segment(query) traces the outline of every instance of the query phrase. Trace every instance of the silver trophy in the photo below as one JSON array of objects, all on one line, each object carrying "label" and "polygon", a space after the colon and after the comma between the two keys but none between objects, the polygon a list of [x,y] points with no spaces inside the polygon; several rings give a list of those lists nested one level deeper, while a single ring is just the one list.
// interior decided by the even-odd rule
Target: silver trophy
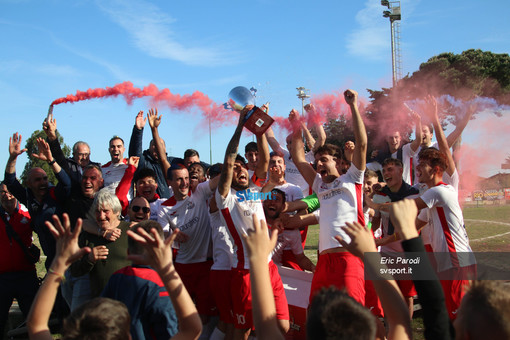
[{"label": "silver trophy", "polygon": [[232,109],[238,112],[242,111],[247,105],[253,105],[253,107],[246,115],[244,123],[245,127],[256,135],[260,136],[269,128],[274,121],[268,114],[255,105],[255,95],[249,90],[241,85],[232,89],[229,93],[229,104]]}]

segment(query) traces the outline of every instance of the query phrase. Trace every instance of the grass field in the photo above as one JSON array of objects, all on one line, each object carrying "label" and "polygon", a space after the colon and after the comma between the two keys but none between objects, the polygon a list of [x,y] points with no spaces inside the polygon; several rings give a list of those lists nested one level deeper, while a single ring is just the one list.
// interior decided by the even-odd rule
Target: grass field
[{"label": "grass field", "polygon": [[[491,205],[493,206],[469,207],[465,207],[463,210],[466,228],[473,251],[478,252],[510,252],[510,205]],[[308,230],[305,253],[315,264],[317,260],[317,249],[319,234],[318,226],[311,226]],[[413,329],[413,338],[419,340],[424,339],[423,332],[423,322],[420,313],[416,313],[412,323]]]}]

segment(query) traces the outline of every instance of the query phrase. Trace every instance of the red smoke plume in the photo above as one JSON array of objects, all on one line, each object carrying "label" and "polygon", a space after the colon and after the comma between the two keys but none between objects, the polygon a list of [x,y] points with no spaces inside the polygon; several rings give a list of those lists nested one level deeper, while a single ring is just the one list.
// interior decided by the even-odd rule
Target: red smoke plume
[{"label": "red smoke plume", "polygon": [[129,106],[134,100],[139,98],[150,97],[149,101],[151,106],[155,106],[164,105],[171,109],[183,111],[189,111],[195,108],[199,109],[205,117],[210,118],[213,123],[219,123],[224,122],[230,118],[235,119],[228,110],[224,109],[222,105],[216,103],[200,91],[196,91],[190,95],[172,94],[168,88],[160,90],[153,83],[143,88],[134,87],[131,82],[123,82],[112,87],[89,89],[86,91],[77,91],[74,95],[70,94],[65,97],[59,98],[53,101],[51,105],[56,105],[69,102],[73,103],[79,101],[99,98],[123,96]]}]

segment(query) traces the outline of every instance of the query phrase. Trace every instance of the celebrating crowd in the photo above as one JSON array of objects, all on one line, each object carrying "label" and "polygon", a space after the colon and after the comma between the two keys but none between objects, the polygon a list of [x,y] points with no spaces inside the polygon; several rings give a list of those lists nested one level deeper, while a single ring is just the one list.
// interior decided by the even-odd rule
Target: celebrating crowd
[{"label": "celebrating crowd", "polygon": [[[72,158],[66,158],[57,139],[57,121],[50,115],[42,122],[47,138],[37,138],[38,153],[29,155],[49,164],[59,183],[53,186],[42,168],[31,168],[23,187],[16,177],[16,160],[23,152],[21,135],[15,132],[9,142],[9,157],[0,191],[1,198],[0,245],[3,253],[0,269],[0,332],[4,332],[12,300],[16,298],[26,318],[30,339],[52,339],[49,323],[51,316],[58,320],[63,339],[95,338],[108,339],[283,339],[290,328],[289,306],[279,271],[280,266],[313,273],[306,329],[308,339],[412,339],[413,300],[418,296],[423,312],[426,339],[510,339],[509,293],[497,282],[476,282],[476,268],[458,199],[459,175],[450,148],[461,134],[471,116],[466,115],[447,138],[444,134],[438,116],[437,104],[433,97],[427,97],[420,113],[409,110],[415,122],[415,140],[404,145],[399,131],[382,131],[388,145],[367,157],[367,134],[355,90],[346,90],[343,97],[350,109],[354,140],[346,142],[343,148],[327,143],[323,126],[305,126],[294,109],[288,117],[295,130],[286,138],[286,148],[279,143],[271,128],[246,145],[244,157],[237,152],[245,118],[252,106],[245,107],[226,150],[224,162],[211,165],[201,162],[198,151],[188,148],[182,158],[167,156],[165,143],[158,130],[162,120],[156,109],[137,113],[125,159],[125,141],[117,135],[109,140],[110,161],[103,165],[91,161],[91,149],[84,140],[74,143]],[[420,254],[422,279],[414,272],[392,278],[389,263],[405,255]],[[319,224],[318,260],[315,265],[304,253],[307,236],[309,226]],[[32,243],[32,230],[36,233],[45,256],[46,275],[40,287],[34,264],[38,259],[37,250]],[[143,151],[143,131],[148,122],[153,137],[148,149]]]}]

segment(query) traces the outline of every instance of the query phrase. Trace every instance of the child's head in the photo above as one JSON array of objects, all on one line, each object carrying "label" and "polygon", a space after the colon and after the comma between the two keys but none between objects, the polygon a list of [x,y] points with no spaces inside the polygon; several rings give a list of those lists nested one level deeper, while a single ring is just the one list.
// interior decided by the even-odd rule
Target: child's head
[{"label": "child's head", "polygon": [[[149,234],[150,234],[151,229],[155,229],[161,238],[165,238],[163,232],[161,225],[157,221],[151,220],[144,220],[134,225],[131,229],[135,233],[139,234],[139,230],[140,228],[144,230]],[[135,255],[140,255],[144,253],[144,248],[136,241],[130,237],[128,239],[128,254]]]},{"label": "child's head", "polygon": [[62,330],[64,340],[85,339],[122,340],[131,339],[130,330],[131,319],[127,308],[122,302],[112,299],[99,297],[85,303],[72,312],[71,314],[64,322]]},{"label": "child's head", "polygon": [[510,339],[510,325],[508,321],[510,318],[510,293],[507,286],[501,282],[488,280],[486,281],[474,281],[472,285],[463,298],[454,324],[456,332],[456,339]]},{"label": "child's head", "polygon": [[348,340],[357,339],[374,339],[376,332],[376,320],[369,310],[357,302],[344,291],[341,291],[334,287],[331,287],[327,289],[323,288],[319,293],[314,296],[309,311],[307,321],[307,339],[344,339]]}]

